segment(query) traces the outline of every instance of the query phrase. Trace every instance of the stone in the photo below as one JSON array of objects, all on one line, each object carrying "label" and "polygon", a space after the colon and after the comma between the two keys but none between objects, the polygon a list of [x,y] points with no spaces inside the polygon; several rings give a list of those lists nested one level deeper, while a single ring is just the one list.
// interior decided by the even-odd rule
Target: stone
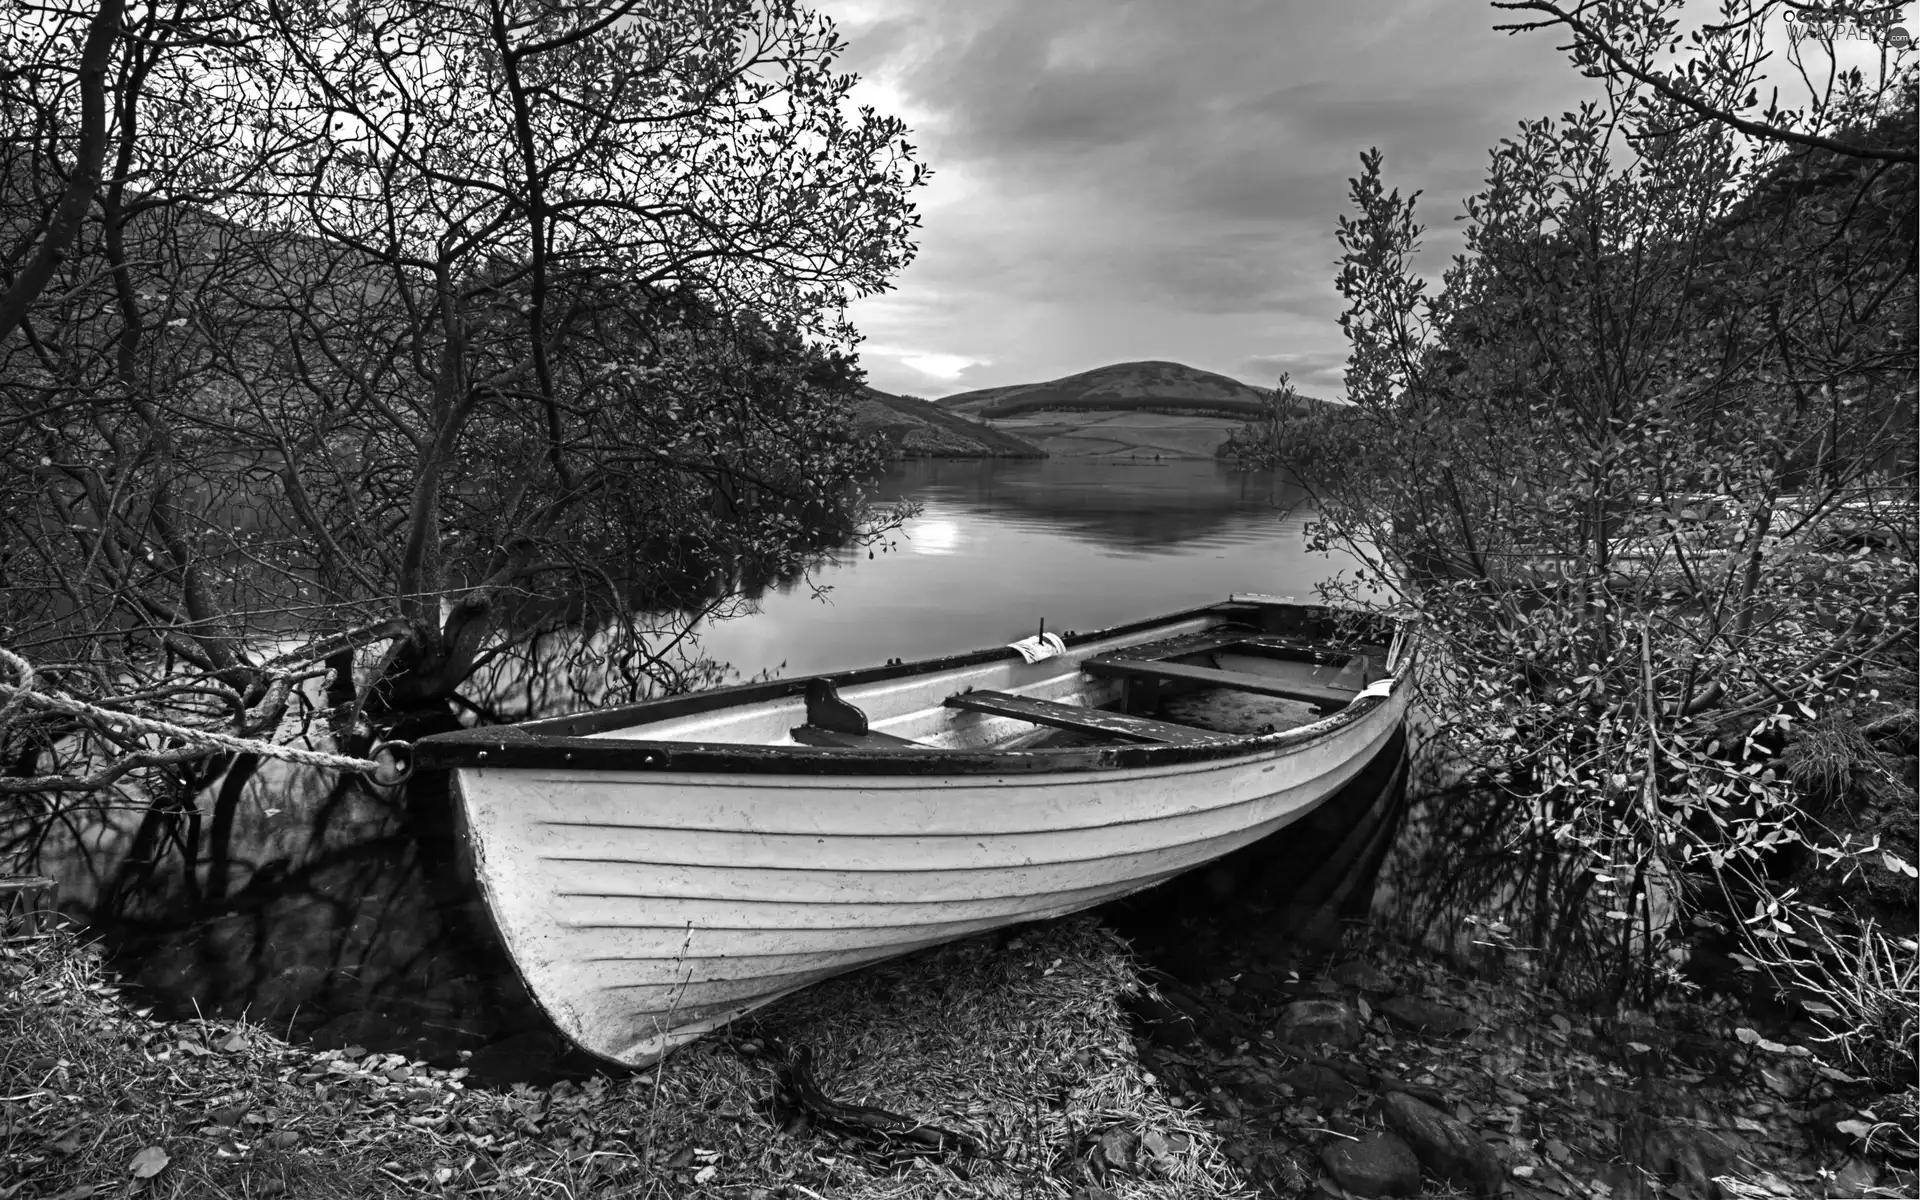
[{"label": "stone", "polygon": [[1621,1146],[1623,1157],[1654,1174],[1686,1186],[1694,1195],[1705,1198],[1719,1197],[1725,1194],[1714,1178],[1729,1173],[1737,1164],[1741,1148],[1734,1140],[1718,1130],[1693,1126],[1637,1122],[1624,1133]]},{"label": "stone", "polygon": [[1361,1028],[1357,1012],[1343,1001],[1331,999],[1302,999],[1290,1003],[1282,1009],[1277,1025],[1278,1036],[1284,1041],[1299,1045],[1325,1044],[1344,1049],[1357,1045],[1361,1039]]},{"label": "stone", "polygon": [[1388,976],[1371,963],[1364,960],[1352,960],[1335,966],[1329,973],[1329,979],[1348,988],[1365,993],[1386,994],[1396,990],[1396,986]]},{"label": "stone", "polygon": [[1101,1157],[1108,1168],[1125,1173],[1132,1173],[1138,1168],[1137,1153],[1141,1140],[1128,1129],[1117,1125],[1105,1131],[1099,1140],[1098,1149]]},{"label": "stone", "polygon": [[1484,1195],[1496,1194],[1504,1185],[1504,1173],[1494,1151],[1465,1123],[1404,1092],[1390,1092],[1383,1101],[1387,1126],[1405,1140],[1425,1167],[1441,1178]]},{"label": "stone", "polygon": [[1393,1022],[1411,1030],[1429,1032],[1445,1036],[1467,1033],[1478,1027],[1478,1022],[1466,1012],[1441,1003],[1410,997],[1394,997],[1380,1002],[1375,1008]]},{"label": "stone", "polygon": [[1375,1132],[1354,1141],[1340,1140],[1322,1149],[1322,1162],[1334,1179],[1351,1192],[1367,1197],[1414,1196],[1420,1191],[1420,1162],[1406,1142],[1394,1134]]},{"label": "stone", "polygon": [[1279,1081],[1288,1085],[1296,1095],[1317,1100],[1325,1107],[1336,1108],[1353,1100],[1358,1094],[1358,1089],[1339,1072],[1317,1064],[1307,1064],[1289,1070],[1278,1077]]},{"label": "stone", "polygon": [[1150,1130],[1141,1137],[1140,1146],[1143,1153],[1156,1160],[1168,1159],[1173,1155],[1186,1151],[1190,1145],[1189,1139],[1183,1134],[1169,1135],[1159,1130]]}]

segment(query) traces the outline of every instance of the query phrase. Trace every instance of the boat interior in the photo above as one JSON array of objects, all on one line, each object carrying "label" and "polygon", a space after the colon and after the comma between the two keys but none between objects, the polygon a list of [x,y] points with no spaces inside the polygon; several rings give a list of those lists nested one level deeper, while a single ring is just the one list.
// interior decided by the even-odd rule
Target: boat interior
[{"label": "boat interior", "polygon": [[1323,611],[1260,598],[1236,598],[1225,605],[1145,627],[1051,643],[1056,649],[1033,663],[1014,653],[980,662],[980,656],[926,663],[878,679],[813,677],[801,693],[623,725],[594,736],[661,741],[819,747],[872,751],[1023,750],[1120,744],[1212,742],[1312,725],[1349,705],[1367,687],[1388,677],[1399,649],[1380,626],[1332,634]]}]

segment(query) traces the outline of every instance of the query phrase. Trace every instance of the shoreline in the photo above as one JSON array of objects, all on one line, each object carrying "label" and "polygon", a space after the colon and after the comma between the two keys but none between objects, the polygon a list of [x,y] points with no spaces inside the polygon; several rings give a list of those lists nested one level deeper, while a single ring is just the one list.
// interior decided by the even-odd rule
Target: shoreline
[{"label": "shoreline", "polygon": [[[247,1022],[164,1022],[126,1005],[96,954],[62,933],[0,946],[0,1020],[10,1048],[0,1052],[0,1162],[21,1164],[0,1179],[7,1200],[116,1195],[881,1196],[1244,1197],[1318,1189],[1327,1195],[1424,1194],[1648,1200],[1656,1195],[1853,1197],[1910,1195],[1915,1177],[1860,1159],[1819,1127],[1845,1091],[1811,1071],[1804,1056],[1755,1035],[1723,1006],[1676,1005],[1610,1020],[1582,1016],[1493,955],[1478,971],[1353,925],[1304,947],[1254,916],[1232,927],[1198,928],[1193,919],[1123,938],[1086,915],[967,940],[821,983],[647,1071],[494,1086],[402,1056],[292,1045]],[[820,1082],[841,1102],[870,1105],[977,1138],[988,1158],[911,1153],[774,1106],[780,1049],[802,1045],[818,1054]],[[1190,964],[1180,979],[1143,963],[1140,956]]]}]

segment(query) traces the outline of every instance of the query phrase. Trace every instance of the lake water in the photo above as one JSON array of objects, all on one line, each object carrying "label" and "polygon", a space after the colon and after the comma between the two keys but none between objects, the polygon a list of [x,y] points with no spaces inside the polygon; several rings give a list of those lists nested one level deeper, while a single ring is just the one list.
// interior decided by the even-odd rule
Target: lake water
[{"label": "lake water", "polygon": [[917,499],[924,510],[879,547],[844,551],[805,579],[763,596],[753,617],[715,622],[701,630],[701,649],[744,678],[844,670],[897,657],[909,660],[1005,643],[1035,633],[1043,620],[1051,631],[1092,630],[1225,599],[1233,591],[1312,597],[1313,586],[1341,564],[1307,549],[1304,529],[1312,514],[1303,493],[1264,472],[1238,472],[1206,460],[1118,461],[1081,459],[927,461],[900,464],[881,482],[880,499]]},{"label": "lake water", "polygon": [[[136,814],[75,836],[51,827],[38,867],[59,880],[62,908],[90,920],[116,951],[119,966],[166,1010],[251,1017],[321,1044],[359,1044],[438,1058],[481,1046],[473,1064],[507,1078],[537,1076],[559,1047],[515,981],[455,855],[444,782],[421,778],[395,794],[281,763],[266,763],[251,777],[223,780],[173,811]],[[923,510],[880,546],[842,552],[801,581],[759,597],[759,613],[702,628],[700,652],[728,663],[735,677],[822,672],[998,645],[1047,628],[1084,631],[1255,592],[1311,598],[1314,585],[1342,564],[1307,550],[1303,496],[1267,474],[1234,472],[1210,461],[1108,462],[1065,458],[1036,462],[924,462],[899,465],[882,482],[880,499],[914,498]]]}]

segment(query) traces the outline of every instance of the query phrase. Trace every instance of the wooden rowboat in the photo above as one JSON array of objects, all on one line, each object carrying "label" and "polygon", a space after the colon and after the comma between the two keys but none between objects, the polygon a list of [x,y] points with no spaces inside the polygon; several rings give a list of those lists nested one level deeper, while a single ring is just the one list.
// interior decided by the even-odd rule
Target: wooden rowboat
[{"label": "wooden rowboat", "polygon": [[1365,767],[1402,726],[1411,687],[1402,629],[1364,616],[1256,596],[1057,641],[1061,652],[1031,664],[1013,647],[824,676],[741,685],[507,727],[478,728],[424,738],[415,749],[419,768],[450,770],[467,853],[495,925],[529,990],[567,1037],[597,1056],[636,1066],[774,999],[834,974],[964,935],[1086,908],[1162,882],[1268,835],[1309,813]]}]

